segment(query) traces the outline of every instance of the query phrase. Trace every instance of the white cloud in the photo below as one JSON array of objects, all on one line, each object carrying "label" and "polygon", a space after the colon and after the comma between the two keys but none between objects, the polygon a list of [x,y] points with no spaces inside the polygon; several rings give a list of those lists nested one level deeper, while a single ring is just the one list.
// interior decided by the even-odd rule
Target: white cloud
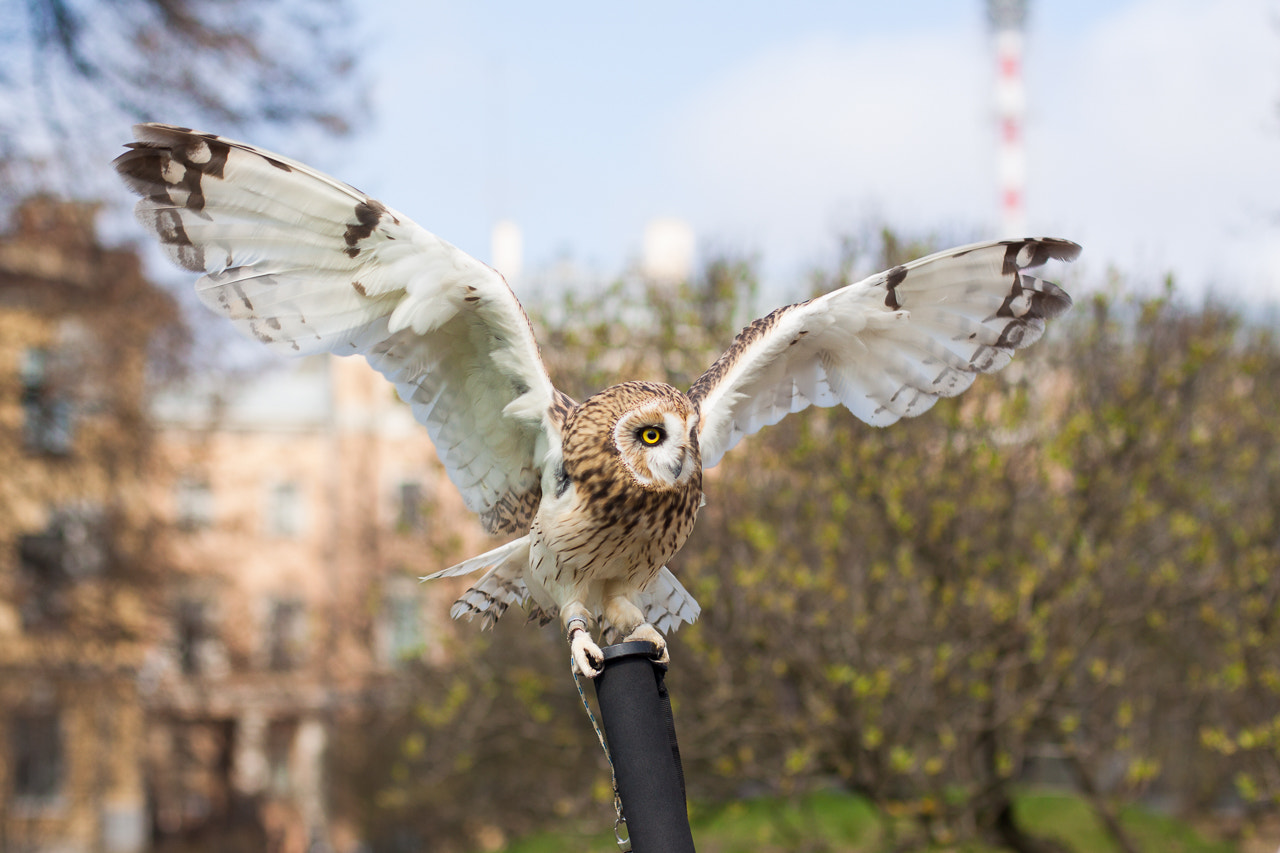
[{"label": "white cloud", "polygon": [[[1029,130],[1028,212],[1031,231],[1060,233],[1086,244],[1085,262],[1094,270],[1113,264],[1152,281],[1172,268],[1193,291],[1213,278],[1253,294],[1280,294],[1280,148],[1280,40],[1275,6],[1266,0],[1148,0],[1123,6],[1067,34],[1032,29],[1028,36]],[[773,264],[792,271],[831,245],[833,233],[877,217],[905,229],[994,234],[996,214],[990,42],[976,24],[971,32],[818,39],[785,45],[738,65],[690,93],[670,131],[671,151],[687,187],[689,216],[702,234],[760,249]]]},{"label": "white cloud", "polygon": [[1280,296],[1280,138],[1280,39],[1274,8],[1262,0],[1226,0],[1212,4],[1146,0],[1105,19],[1078,44],[1053,49],[1056,77],[1042,69],[1033,83],[1044,87],[1031,180],[1043,221],[1072,228],[1097,262],[1112,262],[1152,279],[1172,269],[1194,290],[1209,283],[1230,284],[1252,295]]},{"label": "white cloud", "polygon": [[694,222],[713,236],[760,248],[768,259],[806,260],[832,243],[833,234],[878,217],[894,223],[971,227],[986,214],[993,198],[994,165],[984,120],[985,71],[982,36],[976,32],[949,35],[916,33],[871,40],[812,39],[788,45],[753,59],[693,93],[681,110],[671,137],[673,156],[680,159]]}]

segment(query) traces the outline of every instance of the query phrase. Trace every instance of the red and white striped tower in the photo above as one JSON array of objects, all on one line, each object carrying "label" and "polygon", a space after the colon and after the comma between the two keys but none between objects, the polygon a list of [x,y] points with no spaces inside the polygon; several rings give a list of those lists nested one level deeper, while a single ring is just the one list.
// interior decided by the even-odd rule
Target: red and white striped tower
[{"label": "red and white striped tower", "polygon": [[996,93],[999,197],[1002,233],[1006,237],[1026,237],[1025,192],[1026,160],[1024,141],[1025,91],[1022,73],[1023,55],[1023,37],[1027,0],[987,0],[989,19],[994,32],[997,61]]}]

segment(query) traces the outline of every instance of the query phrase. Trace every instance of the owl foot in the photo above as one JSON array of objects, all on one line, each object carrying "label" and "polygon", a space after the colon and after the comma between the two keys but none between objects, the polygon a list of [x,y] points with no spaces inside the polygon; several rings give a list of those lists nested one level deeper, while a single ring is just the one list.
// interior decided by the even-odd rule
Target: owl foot
[{"label": "owl foot", "polygon": [[569,641],[573,663],[579,673],[589,678],[594,678],[602,672],[604,659],[599,646],[593,642],[588,631],[582,628],[570,631]]},{"label": "owl foot", "polygon": [[640,625],[625,637],[624,642],[637,641],[646,641],[652,643],[655,647],[655,661],[666,665],[670,659],[666,641],[660,633],[650,624],[646,622]]}]

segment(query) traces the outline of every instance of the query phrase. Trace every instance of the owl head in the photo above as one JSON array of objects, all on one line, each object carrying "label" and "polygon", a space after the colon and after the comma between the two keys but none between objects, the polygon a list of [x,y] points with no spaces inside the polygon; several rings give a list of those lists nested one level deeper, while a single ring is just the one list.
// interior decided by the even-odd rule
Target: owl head
[{"label": "owl head", "polygon": [[646,491],[682,490],[701,483],[701,462],[696,435],[697,411],[685,394],[672,387],[656,383],[628,382],[607,389],[589,398],[574,412],[573,427],[566,430],[565,461],[571,468],[578,461],[587,469],[590,458],[611,457],[630,481]]},{"label": "owl head", "polygon": [[695,431],[697,416],[686,406],[674,406],[670,400],[659,398],[625,412],[618,420],[613,431],[613,440],[621,463],[641,487],[658,491],[680,488],[688,484],[697,470],[700,476],[701,466]]}]

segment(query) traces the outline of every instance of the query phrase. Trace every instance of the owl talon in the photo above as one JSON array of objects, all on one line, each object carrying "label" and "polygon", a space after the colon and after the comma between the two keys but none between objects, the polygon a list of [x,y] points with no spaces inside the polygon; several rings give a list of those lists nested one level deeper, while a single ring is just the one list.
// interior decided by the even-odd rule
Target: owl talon
[{"label": "owl talon", "polygon": [[589,678],[594,678],[602,672],[604,659],[599,646],[593,642],[587,631],[583,630],[577,630],[572,633],[570,639],[570,645],[573,662],[579,673]]},{"label": "owl talon", "polygon": [[624,642],[637,641],[645,641],[655,645],[654,659],[660,664],[668,664],[670,659],[667,644],[664,637],[650,624],[646,622],[637,627],[625,638]]}]

